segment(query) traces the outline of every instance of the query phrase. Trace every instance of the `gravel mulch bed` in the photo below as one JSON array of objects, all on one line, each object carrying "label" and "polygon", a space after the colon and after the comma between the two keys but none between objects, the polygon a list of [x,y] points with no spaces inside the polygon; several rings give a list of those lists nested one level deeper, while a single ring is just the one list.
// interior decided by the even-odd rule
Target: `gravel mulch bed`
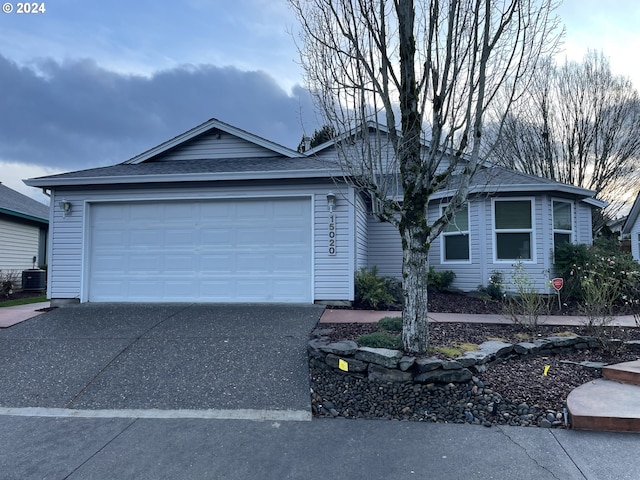
[{"label": "gravel mulch bed", "polygon": [[[345,375],[312,362],[310,367],[313,411],[316,417],[382,418],[419,421],[469,423],[486,425],[512,425],[554,427],[565,427],[565,401],[571,390],[601,376],[601,369],[585,367],[577,364],[584,361],[611,364],[639,359],[639,354],[624,347],[575,351],[555,355],[508,359],[488,366],[485,371],[477,371],[472,380],[466,383],[445,385],[383,384],[371,382],[364,376]],[[451,346],[458,342],[475,344],[498,339],[512,343],[569,332],[580,335],[589,335],[594,333],[585,327],[541,326],[533,333],[515,325],[468,324],[457,323],[431,323],[430,328],[430,342],[432,346]],[[356,340],[360,335],[378,330],[376,324],[333,324],[321,326],[332,330],[329,336],[332,340]],[[485,310],[495,308],[481,299],[465,300],[465,295],[456,295],[434,303],[443,307],[455,303],[459,311],[478,313],[500,313]],[[625,340],[640,340],[640,329],[616,327],[600,331],[605,337]],[[399,314],[390,312],[391,317]]]}]

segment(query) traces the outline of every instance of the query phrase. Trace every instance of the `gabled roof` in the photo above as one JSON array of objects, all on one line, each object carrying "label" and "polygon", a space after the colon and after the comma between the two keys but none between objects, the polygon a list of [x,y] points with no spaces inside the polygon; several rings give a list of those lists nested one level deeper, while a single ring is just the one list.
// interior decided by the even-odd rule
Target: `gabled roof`
[{"label": "gabled roof", "polygon": [[124,162],[126,164],[138,164],[146,161],[190,140],[214,130],[219,130],[230,134],[247,141],[255,144],[272,151],[277,154],[283,155],[291,158],[304,156],[298,152],[228,124],[213,118],[183,133]]},{"label": "gabled roof", "polygon": [[48,224],[49,212],[49,207],[0,183],[0,213],[30,220],[45,224]]},{"label": "gabled roof", "polygon": [[629,213],[622,229],[622,235],[630,234],[632,229],[636,222],[640,213],[640,192],[639,192]]},{"label": "gabled roof", "polygon": [[46,187],[82,185],[185,182],[194,181],[214,181],[305,178],[320,178],[340,175],[339,166],[333,163],[305,157],[289,158],[275,157],[215,159],[191,161],[180,160],[131,164],[124,163],[115,165],[24,180],[27,185],[39,187]]}]

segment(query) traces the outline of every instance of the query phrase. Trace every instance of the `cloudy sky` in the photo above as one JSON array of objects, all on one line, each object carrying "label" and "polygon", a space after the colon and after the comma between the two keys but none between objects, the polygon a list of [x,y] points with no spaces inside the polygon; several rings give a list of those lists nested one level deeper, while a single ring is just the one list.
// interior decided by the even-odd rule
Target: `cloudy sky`
[{"label": "cloudy sky", "polygon": [[[0,14],[0,182],[40,200],[44,198],[37,190],[25,186],[20,179],[120,162],[213,117],[295,149],[304,130],[311,133],[317,125],[311,101],[305,92],[292,32],[297,25],[284,0],[178,0],[169,3],[153,0],[51,0],[43,2],[45,13],[17,14],[17,2],[9,2],[14,11]],[[580,59],[588,48],[601,50],[610,58],[613,72],[631,77],[636,87],[640,88],[640,29],[640,3],[635,0],[566,0],[558,11],[566,26],[567,35],[561,58]]]}]

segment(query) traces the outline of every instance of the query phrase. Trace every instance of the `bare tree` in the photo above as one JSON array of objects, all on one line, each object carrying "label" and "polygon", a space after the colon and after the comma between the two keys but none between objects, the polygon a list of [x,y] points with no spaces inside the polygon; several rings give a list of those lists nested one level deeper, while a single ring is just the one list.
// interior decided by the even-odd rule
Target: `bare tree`
[{"label": "bare tree", "polygon": [[602,53],[589,51],[581,63],[568,61],[559,67],[549,58],[543,63],[529,89],[512,108],[511,113],[502,127],[501,138],[491,158],[503,165],[517,170],[596,191],[597,197],[611,204],[606,214],[613,217],[622,204],[620,200],[637,190],[640,176],[640,97],[628,78],[612,74],[609,63]]},{"label": "bare tree", "polygon": [[[333,126],[337,133],[358,132],[360,142],[343,142],[338,150],[346,178],[374,198],[376,215],[398,227],[403,247],[403,341],[406,352],[425,352],[429,344],[427,310],[427,259],[430,246],[468,196],[470,180],[481,164],[480,151],[483,140],[483,120],[497,93],[505,85],[510,85],[506,106],[521,94],[539,58],[555,47],[558,37],[553,0],[427,0],[414,4],[413,0],[288,0],[301,24],[300,51],[308,85],[314,93],[326,124]],[[442,217],[427,218],[427,207],[432,193],[445,187],[453,191]]]}]

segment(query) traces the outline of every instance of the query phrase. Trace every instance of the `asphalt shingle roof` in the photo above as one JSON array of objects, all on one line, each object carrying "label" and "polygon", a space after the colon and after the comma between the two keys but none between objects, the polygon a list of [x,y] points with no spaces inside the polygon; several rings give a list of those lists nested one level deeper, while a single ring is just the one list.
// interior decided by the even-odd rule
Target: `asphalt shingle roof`
[{"label": "asphalt shingle roof", "polygon": [[9,214],[14,213],[23,216],[33,217],[48,223],[49,211],[49,207],[4,185],[0,184],[0,209]]},{"label": "asphalt shingle roof", "polygon": [[196,174],[200,173],[215,174],[251,172],[258,172],[316,170],[320,173],[335,165],[309,157],[289,158],[279,156],[277,157],[210,159],[161,161],[155,162],[150,161],[137,164],[130,164],[122,163],[116,165],[71,172],[48,176],[43,178],[49,179],[115,177],[128,176],[163,175]]}]

